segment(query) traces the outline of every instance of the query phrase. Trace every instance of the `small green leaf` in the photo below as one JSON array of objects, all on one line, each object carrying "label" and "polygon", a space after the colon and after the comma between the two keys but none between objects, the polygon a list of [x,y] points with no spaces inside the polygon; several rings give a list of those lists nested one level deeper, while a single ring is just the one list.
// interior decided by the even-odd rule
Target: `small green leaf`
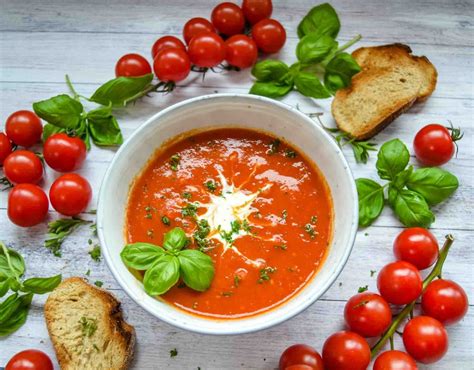
[{"label": "small green leaf", "polygon": [[81,115],[83,111],[83,107],[81,103],[75,100],[68,95],[62,94],[40,102],[33,103],[33,108],[36,114],[50,124],[66,129],[73,129],[78,126],[81,119]]},{"label": "small green leaf", "polygon": [[126,266],[138,270],[146,270],[150,268],[156,261],[160,257],[164,254],[164,250],[162,248],[152,244],[146,243],[135,243],[133,244],[129,244],[125,246],[120,255]]},{"label": "small green leaf", "polygon": [[187,286],[197,291],[204,291],[208,289],[214,277],[215,269],[211,257],[198,250],[188,249],[180,252],[178,256],[180,267],[181,275],[184,282]]},{"label": "small green leaf", "polygon": [[37,294],[44,294],[50,292],[56,288],[60,284],[62,277],[60,274],[55,276],[46,278],[32,278],[28,279],[23,282],[24,291],[26,291]]},{"label": "small green leaf", "polygon": [[10,287],[9,282],[10,278],[7,278],[7,279],[0,281],[0,298],[4,296],[8,291]]},{"label": "small green leaf", "polygon": [[318,99],[322,99],[330,97],[331,95],[327,90],[321,83],[317,76],[311,73],[307,72],[299,72],[295,77],[295,87],[302,95]]},{"label": "small green leaf", "polygon": [[90,135],[94,143],[99,146],[115,146],[123,143],[123,137],[120,128],[116,119],[112,114],[112,108],[110,104],[109,106],[104,106],[88,112],[87,117]]},{"label": "small green leaf", "polygon": [[[20,277],[24,274],[25,270],[25,265],[23,257],[18,253],[12,249],[6,247],[0,241],[0,279],[2,280],[11,277],[15,277],[15,275]],[[5,253],[9,253],[8,254],[13,271],[10,268],[7,257]]]},{"label": "small green leaf", "polygon": [[16,312],[16,314],[11,316],[7,321],[0,325],[0,336],[6,336],[13,333],[21,327],[26,321],[29,310],[29,306],[24,306],[19,308]]},{"label": "small green leaf", "polygon": [[258,81],[263,82],[278,81],[289,71],[289,67],[285,63],[278,60],[267,59],[256,63],[252,69],[251,73]]},{"label": "small green leaf", "polygon": [[347,87],[351,85],[352,77],[359,72],[360,72],[361,68],[350,54],[342,52],[335,55],[329,62],[326,67],[324,79],[324,83],[326,87],[330,92],[334,94],[339,89]]},{"label": "small green leaf", "polygon": [[378,158],[376,163],[376,167],[378,171],[379,176],[383,179],[389,180],[393,180],[398,173],[404,170],[407,165],[409,161],[410,155],[408,150],[405,144],[401,140],[397,139],[393,139],[384,143],[380,149],[378,154]]},{"label": "small green leaf", "polygon": [[363,227],[371,225],[375,219],[377,219],[384,207],[384,198],[383,187],[375,181],[369,179],[361,178],[356,180],[356,184],[359,201],[359,225]]},{"label": "small green leaf", "polygon": [[405,186],[409,178],[413,172],[413,166],[409,166],[408,168],[396,174],[390,186],[393,186],[400,190],[402,190]]},{"label": "small green leaf", "polygon": [[459,185],[459,182],[456,176],[440,168],[433,167],[431,168],[424,168],[416,170],[410,175],[406,185],[409,189],[415,191],[423,196],[429,205],[435,205],[440,203],[453,194],[457,189]]},{"label": "small green leaf", "polygon": [[301,38],[308,34],[314,34],[318,36],[328,35],[334,38],[338,35],[340,28],[340,23],[339,18],[334,8],[329,3],[324,3],[312,8],[299,24],[297,29],[298,37]]},{"label": "small green leaf", "polygon": [[185,247],[189,243],[189,239],[186,235],[183,229],[176,227],[171,230],[165,234],[163,244],[164,248],[169,251],[178,251]]},{"label": "small green leaf", "polygon": [[284,96],[288,94],[293,88],[293,84],[283,84],[276,82],[255,82],[251,88],[249,92],[251,94],[269,97],[272,98],[279,98]]},{"label": "small green leaf", "polygon": [[43,128],[43,132],[42,137],[43,142],[44,142],[52,135],[57,133],[66,132],[66,129],[56,126],[52,124],[47,123]]},{"label": "small green leaf", "polygon": [[9,320],[11,316],[15,314],[18,309],[22,304],[21,296],[17,293],[13,293],[15,294],[12,294],[7,298],[0,304],[0,327],[3,325]]},{"label": "small green leaf", "polygon": [[392,200],[394,210],[400,221],[407,227],[415,227],[415,226],[427,228],[435,221],[435,217],[424,198],[419,194],[411,190],[404,189],[397,192],[396,196]]},{"label": "small green leaf", "polygon": [[338,44],[332,37],[327,35],[307,34],[300,40],[297,46],[296,51],[296,55],[298,59],[301,63],[319,63],[324,59],[332,52],[338,48]]},{"label": "small green leaf", "polygon": [[143,282],[145,290],[151,296],[161,295],[165,293],[173,286],[177,283],[181,272],[179,271],[180,265],[178,258],[175,256],[164,254],[146,271]]}]

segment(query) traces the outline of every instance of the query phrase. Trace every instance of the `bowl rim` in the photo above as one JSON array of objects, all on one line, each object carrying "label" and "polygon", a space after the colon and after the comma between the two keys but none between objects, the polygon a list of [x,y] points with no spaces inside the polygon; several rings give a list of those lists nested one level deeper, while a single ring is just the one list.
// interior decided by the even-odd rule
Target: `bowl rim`
[{"label": "bowl rim", "polygon": [[[354,177],[350,167],[340,148],[331,135],[313,120],[296,108],[288,104],[265,97],[256,95],[236,93],[218,93],[202,95],[181,101],[163,109],[151,116],[140,126],[135,129],[128,139],[122,144],[113,157],[104,175],[99,191],[97,210],[97,231],[103,254],[108,267],[113,276],[131,300],[153,316],[170,325],[188,331],[201,334],[220,335],[234,335],[257,332],[280,324],[303,312],[317,301],[333,284],[343,270],[353,249],[358,228],[358,197]],[[106,191],[106,184],[114,167],[119,159],[122,152],[126,150],[127,145],[140,135],[140,132],[163,116],[174,110],[190,105],[203,100],[218,100],[227,98],[260,101],[289,111],[317,129],[321,135],[325,137],[336,152],[338,158],[342,163],[345,171],[350,180],[350,190],[353,196],[353,210],[351,226],[348,241],[348,246],[341,257],[339,264],[321,288],[321,294],[305,301],[291,312],[281,316],[278,320],[263,323],[253,328],[235,328],[216,331],[215,329],[203,328],[198,325],[188,326],[179,321],[173,321],[166,314],[162,315],[157,313],[137,296],[136,292],[129,288],[125,281],[126,277],[122,276],[115,268],[112,258],[106,243],[103,227],[104,199],[103,195]],[[231,319],[236,322],[254,317],[253,315],[239,319]],[[268,310],[254,315],[258,316],[265,315]],[[220,321],[223,319],[204,318],[213,321]],[[278,310],[280,305],[270,310]],[[192,317],[192,314],[184,313],[183,314]],[[289,300],[297,299],[297,295]]]}]

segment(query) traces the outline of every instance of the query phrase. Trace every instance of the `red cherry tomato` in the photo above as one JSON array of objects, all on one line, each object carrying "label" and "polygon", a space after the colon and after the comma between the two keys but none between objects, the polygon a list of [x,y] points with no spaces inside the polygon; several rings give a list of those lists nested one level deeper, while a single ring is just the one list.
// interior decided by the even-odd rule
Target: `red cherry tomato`
[{"label": "red cherry tomato", "polygon": [[324,344],[322,356],[325,370],[365,370],[368,366],[370,362],[370,348],[364,338],[357,334],[349,331],[340,331],[330,336]]},{"label": "red cherry tomato", "polygon": [[[297,365],[292,365],[285,368],[284,370],[313,370],[316,369],[308,365],[300,364],[295,364]],[[321,368],[315,368],[318,370],[324,370],[322,366]]]},{"label": "red cherry tomato", "polygon": [[57,212],[67,216],[75,216],[85,211],[92,197],[92,190],[88,181],[80,175],[73,173],[63,175],[54,181],[50,189],[50,200],[53,207]]},{"label": "red cherry tomato", "polygon": [[8,216],[11,221],[18,226],[25,227],[30,227],[41,223],[47,217],[49,203],[46,194],[39,186],[32,184],[19,184],[14,187],[9,194],[8,201]]},{"label": "red cherry tomato", "polygon": [[278,52],[282,48],[285,43],[286,39],[286,32],[282,25],[277,21],[273,19],[264,19],[256,23],[252,28],[252,37],[256,43],[259,50],[265,53],[269,54]]},{"label": "red cherry tomato", "polygon": [[437,261],[439,248],[437,240],[431,232],[424,228],[418,227],[412,227],[404,230],[398,235],[394,242],[393,249],[395,257],[399,260],[402,260],[413,264],[417,269],[422,270],[427,268]]},{"label": "red cherry tomato", "polygon": [[75,170],[81,167],[86,157],[87,150],[84,141],[77,137],[71,137],[64,133],[58,133],[50,136],[44,144],[43,153],[44,158],[47,164],[53,169],[60,172],[67,172]]},{"label": "red cherry tomato", "polygon": [[186,50],[186,47],[182,41],[176,37],[172,36],[164,36],[160,38],[153,44],[152,51],[152,58],[155,59],[156,55],[162,50],[164,50],[170,48],[176,48],[184,50]]},{"label": "red cherry tomato", "polygon": [[192,63],[199,67],[214,67],[223,61],[225,57],[225,43],[219,35],[211,32],[202,32],[193,38],[189,44],[188,51],[189,57]]},{"label": "red cherry tomato", "polygon": [[43,178],[43,166],[41,161],[35,153],[25,150],[18,150],[11,153],[4,161],[4,173],[8,180],[13,184],[30,183],[37,183]]},{"label": "red cherry tomato", "polygon": [[13,149],[11,143],[10,139],[4,133],[0,133],[0,166],[2,166],[5,159],[9,154],[11,154]]},{"label": "red cherry tomato", "polygon": [[249,23],[253,25],[263,19],[270,18],[273,9],[271,0],[243,0],[242,7],[243,12],[246,19]]},{"label": "red cherry tomato", "polygon": [[379,271],[377,282],[378,289],[383,298],[390,303],[400,305],[407,304],[418,298],[422,291],[422,278],[417,268],[413,265],[404,261],[397,261],[386,265],[380,272]]},{"label": "red cherry tomato", "polygon": [[189,44],[192,38],[197,35],[203,32],[217,32],[211,22],[203,18],[197,17],[191,19],[184,25],[183,32],[183,37],[186,43]]},{"label": "red cherry tomato", "polygon": [[11,114],[7,119],[5,129],[6,134],[11,141],[17,145],[25,147],[29,147],[40,141],[43,130],[40,118],[33,112],[26,110],[21,110]]},{"label": "red cherry tomato", "polygon": [[381,335],[387,329],[391,322],[392,318],[392,314],[388,303],[378,294],[368,292],[364,292],[356,295],[349,299],[345,306],[344,314],[345,320],[350,330],[364,337],[373,337]]},{"label": "red cherry tomato", "polygon": [[256,63],[258,56],[258,50],[256,45],[254,41],[249,37],[245,35],[235,35],[227,39],[225,43],[226,47],[226,59],[229,64],[236,67],[243,68],[247,68],[252,66]]},{"label": "red cherry tomato", "polygon": [[419,316],[410,320],[405,327],[403,334],[403,343],[408,353],[417,361],[427,364],[435,362],[441,359],[447,351],[448,347],[448,335],[443,325],[436,319],[426,316]]},{"label": "red cherry tomato", "polygon": [[429,124],[421,129],[415,136],[413,145],[416,156],[421,163],[428,166],[439,166],[449,161],[453,156],[455,152],[455,141],[460,139],[461,137],[452,136],[448,129],[446,127],[439,124]]},{"label": "red cherry tomato", "polygon": [[185,79],[189,74],[191,67],[191,65],[189,57],[185,50],[178,48],[168,48],[159,52],[155,58],[153,67],[155,73],[160,81],[170,82],[171,81],[177,82]]},{"label": "red cherry tomato", "polygon": [[418,368],[416,363],[413,358],[404,352],[396,350],[390,350],[384,352],[378,356],[373,366],[373,370],[417,370]]},{"label": "red cherry tomato", "polygon": [[463,288],[453,281],[449,280],[439,279],[431,282],[423,293],[421,303],[424,314],[436,319],[445,325],[453,324],[461,320],[467,312],[468,308],[468,298]]},{"label": "red cherry tomato", "polygon": [[[279,365],[279,369],[282,370],[294,369],[293,366],[307,366],[313,370],[324,370],[322,359],[320,355],[313,347],[303,344],[296,344],[287,348],[282,354],[280,358]],[[300,368],[302,370],[305,368]]]},{"label": "red cherry tomato", "polygon": [[53,364],[51,360],[48,355],[41,351],[32,349],[28,349],[20,352],[14,355],[9,361],[6,366],[5,370],[53,370]]},{"label": "red cherry tomato", "polygon": [[142,56],[138,54],[130,53],[132,54],[127,54],[121,57],[118,61],[115,68],[115,73],[117,77],[139,77],[148,74],[152,72],[151,67],[148,61]]},{"label": "red cherry tomato", "polygon": [[245,19],[244,14],[241,8],[235,4],[229,2],[225,2],[216,6],[213,10],[211,15],[211,19],[212,23],[219,33],[229,36],[235,35],[243,32],[245,25]]}]

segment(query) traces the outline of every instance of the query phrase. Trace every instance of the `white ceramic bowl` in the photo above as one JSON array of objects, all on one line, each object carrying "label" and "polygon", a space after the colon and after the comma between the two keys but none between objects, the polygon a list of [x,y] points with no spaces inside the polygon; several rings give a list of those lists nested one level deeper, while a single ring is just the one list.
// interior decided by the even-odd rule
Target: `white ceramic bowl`
[{"label": "white ceramic bowl", "polygon": [[[290,106],[270,99],[251,95],[215,94],[191,99],[174,105],[156,114],[140,127],[133,134],[120,148],[106,172],[101,188],[97,216],[98,232],[104,257],[115,278],[130,297],[151,314],[172,325],[192,331],[207,334],[236,334],[252,332],[273,326],[286,320],[301,312],[317,300],[333,283],[342,270],[351,252],[357,229],[358,212],[357,193],[350,169],[340,149],[326,132],[310,118]],[[319,272],[297,295],[272,310],[247,318],[224,320],[204,318],[189,314],[146,294],[141,283],[127,269],[121,260],[120,253],[126,243],[124,235],[125,212],[130,184],[161,144],[171,138],[189,130],[228,126],[259,129],[283,138],[303,152],[316,163],[328,182],[332,195],[335,215],[333,237],[326,260]]]}]

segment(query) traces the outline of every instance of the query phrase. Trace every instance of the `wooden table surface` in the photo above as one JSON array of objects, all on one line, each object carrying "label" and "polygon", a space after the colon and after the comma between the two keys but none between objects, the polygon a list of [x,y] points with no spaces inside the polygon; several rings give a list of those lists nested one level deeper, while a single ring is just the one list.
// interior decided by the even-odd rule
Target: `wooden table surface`
[{"label": "wooden table surface", "polygon": [[[121,299],[128,321],[136,327],[138,341],[133,369],[275,369],[282,350],[292,343],[304,342],[321,349],[326,337],[343,327],[343,310],[345,301],[367,283],[370,289],[376,289],[375,276],[371,277],[370,270],[378,270],[392,259],[392,241],[402,228],[388,207],[373,226],[359,232],[353,252],[345,269],[331,289],[310,308],[298,316],[274,328],[249,335],[216,337],[193,334],[170,326],[151,316],[131,301],[116,282],[104,262],[96,263],[88,256],[90,231],[84,227],[63,244],[63,258],[53,257],[43,246],[46,230],[44,225],[28,229],[15,228],[7,219],[7,192],[0,193],[0,239],[25,255],[29,275],[43,276],[61,273],[65,276],[83,276],[90,269],[90,281],[100,280]],[[21,109],[31,109],[32,103],[67,91],[63,76],[68,73],[81,94],[88,95],[102,83],[113,77],[115,61],[126,52],[138,52],[148,57],[152,43],[164,34],[180,35],[182,26],[189,18],[197,16],[209,17],[212,8],[218,1],[195,0],[79,1],[44,0],[38,1],[0,0],[0,130],[11,112]],[[453,279],[464,286],[473,304],[474,228],[473,80],[473,33],[474,6],[472,1],[400,0],[339,1],[332,1],[340,16],[342,24],[340,40],[345,42],[360,32],[364,37],[359,46],[400,42],[409,44],[417,55],[426,55],[437,67],[439,74],[437,90],[426,103],[415,106],[376,138],[377,144],[397,136],[410,145],[417,129],[430,122],[447,124],[449,120],[463,128],[466,137],[459,143],[459,156],[444,167],[459,177],[461,186],[452,198],[434,209],[437,217],[431,231],[441,240],[446,233],[453,233],[457,240],[445,265],[445,277]],[[126,139],[151,115],[170,105],[191,97],[220,92],[247,92],[251,82],[248,71],[206,75],[204,82],[198,75],[191,76],[170,95],[149,97],[117,114]],[[42,309],[45,297],[36,296],[27,323],[16,333],[0,340],[0,366],[18,351],[27,348],[39,348],[54,357],[52,346],[47,334]],[[449,328],[450,350],[441,362],[428,367],[432,369],[473,369],[474,311],[472,307],[462,323]],[[308,0],[274,1],[274,15],[287,29],[288,41],[278,57],[288,62],[294,61],[294,50],[297,42],[296,27],[299,21],[316,2]],[[100,182],[115,151],[93,148],[81,173],[89,179],[95,192],[91,209],[95,208]],[[330,101],[312,101],[293,93],[283,100],[308,112],[324,111],[323,122],[333,124],[328,108]],[[367,165],[356,165],[350,149],[346,148],[345,153],[356,177],[376,177],[374,155]],[[46,189],[58,174],[48,170],[45,183]],[[178,356],[170,358],[169,350],[177,348]],[[51,209],[49,219],[56,219],[58,214]],[[94,214],[87,214],[87,219],[94,219]],[[403,347],[397,338],[397,348]]]}]

